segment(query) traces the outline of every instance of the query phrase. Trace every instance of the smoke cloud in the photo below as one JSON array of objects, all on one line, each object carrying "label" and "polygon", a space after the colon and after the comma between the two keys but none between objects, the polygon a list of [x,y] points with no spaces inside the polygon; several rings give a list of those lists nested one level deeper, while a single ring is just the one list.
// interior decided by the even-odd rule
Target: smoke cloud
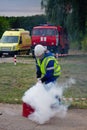
[{"label": "smoke cloud", "polygon": [[41,83],[36,83],[35,85],[25,92],[22,98],[23,102],[30,105],[31,106],[36,110],[31,114],[28,117],[29,119],[38,123],[39,124],[43,124],[47,122],[51,118],[55,116],[61,117],[61,118],[65,117],[66,113],[67,113],[68,107],[70,105],[61,102],[63,101],[61,100],[63,96],[64,89],[65,89],[71,86],[71,84],[74,84],[75,82],[75,80],[73,79],[69,79],[66,83],[62,84],[61,85],[56,83],[54,84],[55,83],[50,83],[46,85]]}]

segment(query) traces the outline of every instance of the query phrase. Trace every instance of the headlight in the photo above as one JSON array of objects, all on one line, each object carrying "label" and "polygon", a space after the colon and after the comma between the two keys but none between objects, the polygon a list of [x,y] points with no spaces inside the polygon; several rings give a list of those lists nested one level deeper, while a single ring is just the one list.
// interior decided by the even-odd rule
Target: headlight
[{"label": "headlight", "polygon": [[54,45],[54,42],[50,43],[53,45]]},{"label": "headlight", "polygon": [[34,45],[37,43],[33,42]]}]

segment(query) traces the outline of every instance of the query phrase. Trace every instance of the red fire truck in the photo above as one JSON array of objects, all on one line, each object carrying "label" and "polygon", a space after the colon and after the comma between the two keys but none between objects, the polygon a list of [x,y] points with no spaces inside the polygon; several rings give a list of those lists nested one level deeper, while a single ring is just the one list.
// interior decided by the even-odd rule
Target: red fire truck
[{"label": "red fire truck", "polygon": [[69,48],[69,44],[68,37],[66,29],[62,28],[61,26],[57,26],[49,25],[45,24],[47,25],[42,25],[34,27],[32,31],[32,53],[34,56],[34,51],[33,51],[35,46],[38,44],[40,44],[46,46],[48,50],[49,50],[53,53],[54,53],[55,56],[67,55],[68,53]]}]

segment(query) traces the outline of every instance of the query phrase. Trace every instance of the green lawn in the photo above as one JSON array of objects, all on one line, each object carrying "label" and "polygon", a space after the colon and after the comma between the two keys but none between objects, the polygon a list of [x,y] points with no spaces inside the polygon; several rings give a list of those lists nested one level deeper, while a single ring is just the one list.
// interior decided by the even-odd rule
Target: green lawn
[{"label": "green lawn", "polygon": [[[17,62],[17,65],[15,65],[12,63],[0,63],[0,102],[5,103],[21,103],[22,101],[21,99],[25,91],[29,88],[36,83],[36,76],[35,63],[34,59],[27,57],[18,57],[17,61],[23,61],[23,63],[21,63]],[[64,91],[64,95],[65,97],[82,98],[87,98],[87,55],[79,55],[75,56],[70,56],[62,58],[59,58],[59,62],[61,66],[62,70],[62,73],[59,79],[59,83],[63,83],[67,81],[68,79],[72,77],[73,78],[76,80],[76,84],[75,84],[70,88],[69,88]],[[76,101],[72,102],[72,106],[83,108],[87,108],[87,100],[85,101]]]}]

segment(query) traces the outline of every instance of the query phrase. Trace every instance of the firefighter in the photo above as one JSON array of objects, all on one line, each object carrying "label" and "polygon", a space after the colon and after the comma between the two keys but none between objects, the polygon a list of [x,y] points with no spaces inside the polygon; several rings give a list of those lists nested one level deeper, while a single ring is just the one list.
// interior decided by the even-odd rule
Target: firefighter
[{"label": "firefighter", "polygon": [[[36,66],[37,70],[36,72],[37,78],[39,83],[44,83],[44,86],[47,91],[51,91],[49,90],[53,89],[51,90],[55,89],[56,85],[55,85],[57,80],[61,73],[61,68],[59,64],[57,59],[53,56],[51,52],[47,50],[48,49],[41,45],[36,45],[34,49],[34,53],[36,58],[35,57],[36,61]],[[56,94],[55,96],[55,93],[53,97],[55,98],[55,103],[51,104],[50,108],[51,107],[53,109],[55,109],[59,107],[59,104],[61,104],[61,97],[60,99],[59,95]]]},{"label": "firefighter", "polygon": [[61,68],[59,64],[57,59],[55,58],[51,52],[47,50],[48,49],[41,45],[36,45],[34,49],[34,53],[36,58],[36,71],[37,69],[36,73],[38,81],[43,83],[48,84],[48,83],[57,81],[57,80],[61,73]]}]

